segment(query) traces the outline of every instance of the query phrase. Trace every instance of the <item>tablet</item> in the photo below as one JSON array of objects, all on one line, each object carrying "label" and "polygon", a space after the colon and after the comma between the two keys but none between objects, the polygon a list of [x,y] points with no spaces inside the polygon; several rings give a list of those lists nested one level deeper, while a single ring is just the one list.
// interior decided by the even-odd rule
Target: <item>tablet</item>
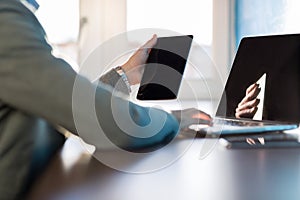
[{"label": "tablet", "polygon": [[157,43],[151,50],[148,59],[146,63],[145,68],[139,89],[137,95],[137,99],[142,100],[157,100],[176,99],[178,94],[179,89],[189,53],[193,37],[192,35],[184,35],[182,36],[162,37],[158,38]]}]

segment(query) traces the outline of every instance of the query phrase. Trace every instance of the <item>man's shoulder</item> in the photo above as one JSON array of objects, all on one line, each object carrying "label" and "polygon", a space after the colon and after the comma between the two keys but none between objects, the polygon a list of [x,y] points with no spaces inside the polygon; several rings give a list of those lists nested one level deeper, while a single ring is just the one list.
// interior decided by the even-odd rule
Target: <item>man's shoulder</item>
[{"label": "man's shoulder", "polygon": [[6,14],[14,12],[17,14],[17,13],[27,17],[34,17],[35,19],[35,16],[26,6],[22,4],[20,0],[0,0],[0,14]]},{"label": "man's shoulder", "polygon": [[[18,0],[0,0],[0,20],[1,28],[6,29],[0,36],[1,41],[6,42],[3,38],[6,38],[9,42],[22,44],[27,41],[24,37],[28,37],[32,38],[34,37],[40,41],[45,39],[45,31],[36,17],[31,11]],[[13,32],[14,34],[15,41],[12,41],[12,36]],[[30,40],[31,42],[34,40]],[[18,37],[19,39],[15,38]]]},{"label": "man's shoulder", "polygon": [[4,7],[11,8],[17,8],[15,9],[19,8],[23,8],[24,6],[21,2],[21,0],[0,0],[0,8]]}]

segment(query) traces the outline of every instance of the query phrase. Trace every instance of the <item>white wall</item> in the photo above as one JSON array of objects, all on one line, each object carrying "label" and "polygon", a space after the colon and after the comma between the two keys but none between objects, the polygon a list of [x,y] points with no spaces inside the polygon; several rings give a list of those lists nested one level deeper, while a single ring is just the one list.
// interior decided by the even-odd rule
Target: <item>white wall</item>
[{"label": "white wall", "polygon": [[126,31],[126,0],[81,0],[80,4],[81,10],[80,9],[81,17],[81,22],[86,21],[83,23],[81,23],[81,27],[79,43],[80,48],[79,59],[80,63],[86,58],[91,51],[104,41],[117,34]]},{"label": "white wall", "polygon": [[220,71],[224,84],[225,84],[232,62],[235,53],[234,18],[234,0],[214,0],[213,7],[214,16],[213,21],[213,59],[216,65]]}]

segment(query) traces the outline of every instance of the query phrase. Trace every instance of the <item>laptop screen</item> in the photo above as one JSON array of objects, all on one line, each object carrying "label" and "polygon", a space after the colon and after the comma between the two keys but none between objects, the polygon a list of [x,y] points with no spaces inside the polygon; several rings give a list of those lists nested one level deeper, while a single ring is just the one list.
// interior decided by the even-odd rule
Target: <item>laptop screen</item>
[{"label": "laptop screen", "polygon": [[265,74],[264,101],[259,102],[264,105],[262,107],[262,120],[270,120],[294,122],[300,122],[300,34],[295,34],[291,35],[281,35],[252,37],[244,38],[240,44],[229,76],[216,115],[224,117],[235,117],[235,110],[240,102],[245,96],[247,88],[258,80]]}]

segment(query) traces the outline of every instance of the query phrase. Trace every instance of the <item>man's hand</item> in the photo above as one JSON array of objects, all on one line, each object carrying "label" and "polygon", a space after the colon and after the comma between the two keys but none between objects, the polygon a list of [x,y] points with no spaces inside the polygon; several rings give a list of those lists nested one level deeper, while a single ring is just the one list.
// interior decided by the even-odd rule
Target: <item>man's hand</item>
[{"label": "man's hand", "polygon": [[157,43],[157,37],[156,35],[152,35],[154,36],[148,41],[133,54],[125,64],[121,66],[125,73],[126,73],[128,80],[131,86],[132,85],[139,84],[141,80],[144,69],[144,64],[146,63],[147,59],[152,47]]},{"label": "man's hand", "polygon": [[247,88],[245,97],[242,100],[238,105],[238,106],[236,109],[235,117],[239,118],[243,117],[248,118],[253,118],[258,108],[257,107],[260,101],[257,97],[261,89],[260,89],[258,84],[256,83],[251,85]]},{"label": "man's hand", "polygon": [[176,111],[172,111],[172,114],[176,117],[180,124],[180,128],[186,128],[191,125],[194,124],[211,124],[212,119],[210,115],[200,110],[198,110],[194,108],[190,108],[188,109],[180,110]]}]

